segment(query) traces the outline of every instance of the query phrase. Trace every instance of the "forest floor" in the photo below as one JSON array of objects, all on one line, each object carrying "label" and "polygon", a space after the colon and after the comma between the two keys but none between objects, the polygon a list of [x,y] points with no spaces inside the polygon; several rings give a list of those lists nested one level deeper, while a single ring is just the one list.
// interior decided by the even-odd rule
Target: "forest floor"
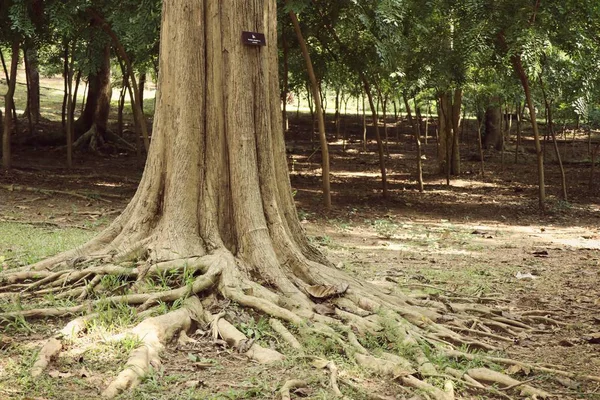
[{"label": "forest floor", "polygon": [[[479,161],[468,161],[477,152],[474,146],[463,146],[463,175],[446,185],[446,178],[435,174],[435,141],[425,146],[425,193],[416,190],[414,146],[405,126],[398,142],[391,140],[389,160],[390,200],[381,199],[376,144],[370,141],[367,152],[361,151],[360,127],[349,118],[348,130],[355,135],[344,152],[340,141],[331,142],[333,211],[325,212],[321,205],[319,151],[308,138],[306,120],[292,126],[287,138],[292,184],[301,221],[311,239],[341,269],[401,291],[420,291],[433,297],[447,292],[468,299],[499,298],[493,306],[507,314],[525,310],[545,310],[560,326],[541,321],[535,333],[503,344],[505,354],[523,361],[557,365],[574,373],[600,375],[600,184],[589,188],[589,166],[578,162],[586,158],[586,138],[560,144],[568,163],[569,203],[558,199],[561,179],[548,147],[549,210],[544,216],[537,211],[535,156],[525,151],[516,165],[513,153],[507,153],[503,172],[500,165],[501,153],[487,153],[485,179],[479,173]],[[32,263],[57,252],[78,246],[104,228],[124,209],[142,174],[142,164],[132,155],[112,152],[102,155],[77,154],[73,170],[64,168],[64,149],[15,148],[13,171],[0,172],[0,267],[4,269]],[[85,338],[75,342],[50,366],[48,375],[34,381],[28,374],[42,341],[62,328],[66,320],[18,321],[3,325],[0,331],[0,399],[55,399],[96,398],[122,366],[135,343],[103,341],[105,337],[136,323],[136,315],[127,309],[105,310],[100,321]],[[197,342],[174,344],[164,353],[163,365],[134,390],[121,397],[127,399],[275,399],[282,384],[290,378],[307,377],[312,385],[295,395],[315,399],[334,398],[325,385],[328,376],[312,369],[307,361],[291,354],[286,362],[276,368],[256,365],[199,332],[192,336]],[[340,359],[341,378],[352,381],[365,390],[342,388],[349,398],[411,399],[401,387]],[[512,369],[511,373],[523,380],[531,379],[561,399],[600,398],[600,386]],[[233,321],[248,336],[272,347],[280,345],[267,323],[233,307]],[[0,312],[24,306],[12,304],[0,295]],[[461,399],[493,398],[462,390]],[[472,131],[464,138],[473,143]],[[328,346],[317,342],[315,348]]]}]

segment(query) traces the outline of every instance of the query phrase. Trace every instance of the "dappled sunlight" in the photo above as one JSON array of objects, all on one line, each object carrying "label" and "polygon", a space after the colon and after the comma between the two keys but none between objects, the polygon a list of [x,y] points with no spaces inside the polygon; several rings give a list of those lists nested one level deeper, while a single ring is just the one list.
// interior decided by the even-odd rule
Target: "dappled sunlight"
[{"label": "dappled sunlight", "polygon": [[94,186],[106,187],[115,188],[120,188],[124,186],[122,183],[106,182],[97,182],[93,184],[95,185]]}]

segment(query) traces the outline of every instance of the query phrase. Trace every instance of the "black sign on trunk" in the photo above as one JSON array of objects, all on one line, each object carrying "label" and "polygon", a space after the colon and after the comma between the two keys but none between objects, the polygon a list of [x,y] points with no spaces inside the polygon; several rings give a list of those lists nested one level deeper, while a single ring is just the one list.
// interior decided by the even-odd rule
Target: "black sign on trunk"
[{"label": "black sign on trunk", "polygon": [[242,40],[245,45],[252,46],[266,46],[266,39],[264,34],[260,33],[243,31],[242,34]]}]

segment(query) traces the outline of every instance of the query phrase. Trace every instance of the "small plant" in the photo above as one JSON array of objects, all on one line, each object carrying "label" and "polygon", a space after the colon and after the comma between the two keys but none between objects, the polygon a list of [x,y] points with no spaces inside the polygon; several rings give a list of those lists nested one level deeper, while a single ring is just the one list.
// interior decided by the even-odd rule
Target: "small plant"
[{"label": "small plant", "polygon": [[16,315],[14,319],[6,319],[4,318],[0,319],[0,326],[4,325],[4,331],[8,333],[12,331],[13,332],[29,334],[30,333],[35,333],[35,330],[31,326],[26,320],[23,315]]},{"label": "small plant", "polygon": [[351,222],[342,220],[340,219],[334,219],[327,221],[331,224],[339,231],[342,232],[346,232],[350,231],[352,226]]},{"label": "small plant", "polygon": [[248,322],[242,322],[239,326],[240,331],[246,335],[249,339],[253,339],[259,342],[264,342],[267,337],[277,338],[273,333],[267,319],[261,318],[257,321],[253,318]]},{"label": "small plant", "polygon": [[94,319],[90,322],[90,330],[97,330],[100,328],[110,332],[117,331],[124,327],[128,327],[134,324],[136,320],[136,313],[134,309],[123,303],[112,304],[105,302],[100,302],[96,307],[96,312],[98,313],[98,317]]},{"label": "small plant", "polygon": [[395,235],[398,230],[398,225],[394,222],[388,219],[379,219],[372,222],[373,227],[377,233],[379,237],[387,239],[391,239]]},{"label": "small plant", "polygon": [[312,214],[303,210],[298,210],[298,217],[301,221],[306,220],[308,220],[311,216]]}]

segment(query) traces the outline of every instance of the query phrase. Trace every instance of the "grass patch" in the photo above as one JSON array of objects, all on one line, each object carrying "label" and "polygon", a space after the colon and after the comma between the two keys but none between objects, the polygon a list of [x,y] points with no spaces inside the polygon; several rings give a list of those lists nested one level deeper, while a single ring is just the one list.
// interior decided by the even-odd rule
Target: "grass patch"
[{"label": "grass patch", "polygon": [[8,222],[0,222],[0,268],[4,263],[8,268],[31,264],[58,253],[75,248],[83,244],[93,237],[95,233],[89,231],[71,228],[52,229],[24,224]]}]

